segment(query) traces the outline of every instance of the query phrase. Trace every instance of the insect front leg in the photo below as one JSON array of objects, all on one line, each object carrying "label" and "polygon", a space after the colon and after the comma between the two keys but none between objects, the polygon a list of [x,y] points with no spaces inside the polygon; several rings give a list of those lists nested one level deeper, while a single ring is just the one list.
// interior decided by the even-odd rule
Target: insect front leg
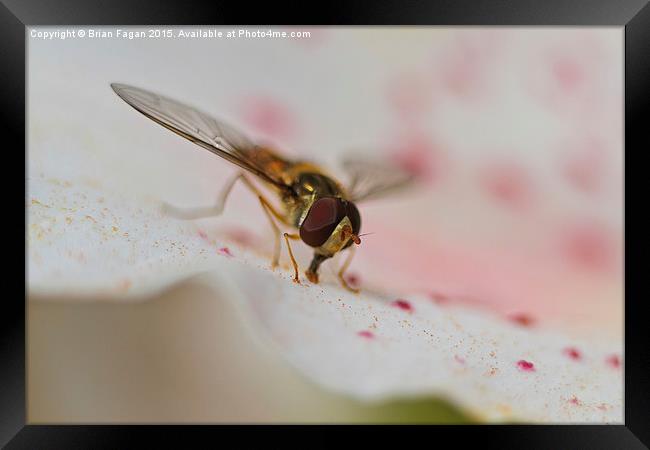
[{"label": "insect front leg", "polygon": [[355,252],[355,247],[353,246],[349,248],[349,253],[344,263],[338,272],[338,277],[340,281],[344,288],[354,293],[358,293],[360,289],[356,289],[349,286],[344,277],[344,274],[351,262]]},{"label": "insect front leg", "polygon": [[298,240],[300,239],[300,236],[296,234],[290,234],[285,232],[284,235],[287,246],[288,251],[292,264],[294,268],[294,282],[300,283],[298,266],[293,254],[289,241],[289,239]]},{"label": "insect front leg", "polygon": [[185,220],[194,220],[202,218],[217,216],[223,212],[226,201],[236,181],[243,177],[243,173],[239,173],[228,181],[222,190],[216,203],[215,206],[191,208],[179,208],[164,202],[162,208],[163,213],[175,218]]}]

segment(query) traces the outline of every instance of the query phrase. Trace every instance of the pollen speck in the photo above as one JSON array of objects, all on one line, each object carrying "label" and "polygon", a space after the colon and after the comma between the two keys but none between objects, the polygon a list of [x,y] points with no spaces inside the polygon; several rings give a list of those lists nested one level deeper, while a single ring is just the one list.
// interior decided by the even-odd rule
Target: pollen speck
[{"label": "pollen speck", "polygon": [[123,279],[118,285],[118,290],[119,290],[123,292],[127,292],[130,288],[132,284],[132,283],[130,279]]}]

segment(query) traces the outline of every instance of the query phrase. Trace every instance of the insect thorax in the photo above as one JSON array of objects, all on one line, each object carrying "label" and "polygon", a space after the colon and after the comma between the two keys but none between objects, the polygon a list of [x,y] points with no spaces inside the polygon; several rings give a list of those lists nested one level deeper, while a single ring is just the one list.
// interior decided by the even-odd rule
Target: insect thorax
[{"label": "insect thorax", "polygon": [[297,176],[292,186],[295,196],[287,206],[287,212],[290,217],[292,223],[299,228],[313,202],[317,199],[323,197],[344,197],[344,192],[341,186],[333,179],[323,174],[314,172],[304,172]]}]

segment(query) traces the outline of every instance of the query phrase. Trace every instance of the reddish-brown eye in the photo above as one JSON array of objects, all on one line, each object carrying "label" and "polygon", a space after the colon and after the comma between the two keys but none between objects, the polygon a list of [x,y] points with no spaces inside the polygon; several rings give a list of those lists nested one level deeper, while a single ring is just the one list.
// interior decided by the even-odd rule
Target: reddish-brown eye
[{"label": "reddish-brown eye", "polygon": [[360,217],[357,208],[351,203],[343,199],[332,197],[325,197],[314,202],[300,228],[300,238],[307,244],[313,247],[318,247],[324,244],[334,231],[339,223],[347,216],[350,220],[353,229],[353,233],[358,234],[360,227]]},{"label": "reddish-brown eye", "polygon": [[322,198],[313,203],[300,228],[300,237],[306,244],[314,247],[318,247],[325,243],[341,220],[345,217],[345,208],[340,199],[331,197]]}]

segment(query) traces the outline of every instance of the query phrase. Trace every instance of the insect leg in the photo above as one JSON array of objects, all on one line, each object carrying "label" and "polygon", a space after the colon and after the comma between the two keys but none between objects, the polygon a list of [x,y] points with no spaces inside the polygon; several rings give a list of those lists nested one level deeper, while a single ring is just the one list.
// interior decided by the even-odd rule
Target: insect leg
[{"label": "insect leg", "polygon": [[354,293],[358,293],[359,289],[351,288],[345,280],[344,274],[351,262],[355,252],[355,247],[353,246],[349,248],[349,253],[344,263],[338,272],[338,277],[340,281],[344,288]]},{"label": "insect leg", "polygon": [[[272,204],[267,200],[257,188],[243,173],[241,176],[242,180],[251,191],[256,194],[269,220],[274,231],[275,240],[274,255],[272,261],[272,268],[278,267],[281,248],[280,237],[281,232],[274,219],[274,217],[282,223],[286,223],[286,218],[276,211]],[[297,264],[291,250],[288,240],[289,236],[292,240],[294,235],[288,235],[285,232],[285,238],[286,239],[290,257],[295,270],[297,271]],[[300,282],[296,275],[293,281]]]},{"label": "insect leg", "polygon": [[[283,223],[288,224],[287,219],[275,209],[273,205],[265,199],[264,200],[265,204],[268,209],[273,216],[278,220]],[[241,176],[242,180],[248,188],[258,196],[263,198],[262,194],[252,182],[242,173]]]},{"label": "insect leg", "polygon": [[289,241],[289,239],[298,240],[300,239],[300,236],[296,234],[290,234],[285,232],[284,235],[288,250],[291,261],[294,268],[294,282],[300,283],[298,266],[293,254]]},{"label": "insect leg", "polygon": [[274,251],[272,262],[272,269],[274,269],[278,266],[279,262],[279,258],[281,249],[280,244],[280,234],[281,232],[274,219],[271,212],[269,211],[271,208],[268,202],[264,198],[264,197],[258,194],[258,198],[263,209],[268,218],[271,225],[274,231],[274,236],[275,240]]},{"label": "insect leg", "polygon": [[243,178],[243,174],[241,172],[228,181],[222,190],[215,206],[191,208],[179,208],[164,202],[162,207],[163,213],[178,219],[188,220],[192,220],[220,215],[223,211],[227,199],[235,183],[238,179]]}]

